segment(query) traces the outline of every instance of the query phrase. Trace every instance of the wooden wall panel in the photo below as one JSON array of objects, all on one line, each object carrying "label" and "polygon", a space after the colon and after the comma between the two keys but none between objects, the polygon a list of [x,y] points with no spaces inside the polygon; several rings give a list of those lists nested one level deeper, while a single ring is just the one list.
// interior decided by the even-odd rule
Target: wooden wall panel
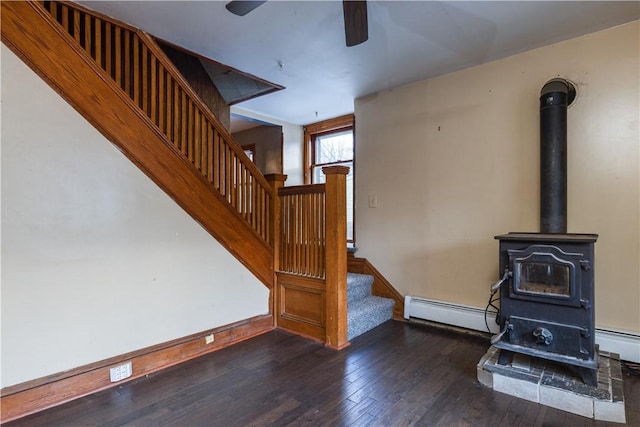
[{"label": "wooden wall panel", "polygon": [[277,289],[275,293],[278,297],[277,312],[277,327],[324,342],[326,321],[325,316],[326,309],[325,304],[325,285],[323,280],[301,276],[282,273],[277,273]]}]

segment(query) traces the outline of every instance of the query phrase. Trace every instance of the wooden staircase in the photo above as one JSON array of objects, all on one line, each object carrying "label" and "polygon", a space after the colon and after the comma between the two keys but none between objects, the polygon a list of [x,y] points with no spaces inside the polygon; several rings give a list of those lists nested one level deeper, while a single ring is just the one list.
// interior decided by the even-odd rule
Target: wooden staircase
[{"label": "wooden staircase", "polygon": [[402,318],[402,298],[366,260],[350,256],[347,264],[346,237],[345,178],[349,168],[338,166],[324,168],[326,184],[284,187],[285,175],[263,176],[204,102],[191,87],[152,37],[138,29],[71,2],[43,1],[2,2],[2,41],[64,98],[96,128],[265,284],[272,290],[273,311],[276,325],[324,342],[331,347],[340,349],[347,345],[347,271],[374,275],[373,294],[395,299],[394,317]]}]

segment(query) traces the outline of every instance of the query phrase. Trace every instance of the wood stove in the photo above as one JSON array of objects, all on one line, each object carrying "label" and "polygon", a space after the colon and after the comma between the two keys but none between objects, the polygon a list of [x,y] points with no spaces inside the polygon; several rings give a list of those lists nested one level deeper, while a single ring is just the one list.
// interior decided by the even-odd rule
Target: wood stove
[{"label": "wood stove", "polygon": [[510,233],[494,237],[500,241],[499,266],[504,278],[499,282],[500,292],[500,312],[499,321],[502,333],[493,338],[493,345],[503,350],[501,358],[505,364],[513,351],[578,367],[583,380],[588,385],[597,386],[598,351],[594,339],[594,244],[598,236],[589,234]]},{"label": "wood stove", "polygon": [[542,87],[540,98],[540,233],[511,233],[494,237],[499,240],[499,271],[502,277],[492,288],[492,292],[500,291],[500,309],[498,319],[501,332],[492,338],[492,344],[501,350],[499,363],[506,364],[514,352],[530,355],[578,367],[584,383],[597,387],[598,350],[594,340],[594,245],[598,236],[594,234],[567,234],[567,108],[576,97],[575,87],[568,80],[553,78]]}]

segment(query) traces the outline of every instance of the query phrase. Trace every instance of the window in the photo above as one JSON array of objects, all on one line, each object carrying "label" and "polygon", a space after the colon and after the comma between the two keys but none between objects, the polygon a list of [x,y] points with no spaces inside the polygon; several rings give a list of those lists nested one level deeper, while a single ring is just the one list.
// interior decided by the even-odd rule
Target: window
[{"label": "window", "polygon": [[241,146],[242,149],[247,156],[251,161],[255,163],[254,154],[255,156],[255,144],[251,144],[249,145],[245,145]]},{"label": "window", "polygon": [[347,198],[347,241],[352,244],[355,242],[354,223],[354,162],[355,152],[354,123],[353,114],[305,126],[305,158],[306,162],[305,181],[312,184],[325,182],[325,176],[322,171],[323,166],[349,166],[350,170],[346,178],[347,184],[346,194]]}]

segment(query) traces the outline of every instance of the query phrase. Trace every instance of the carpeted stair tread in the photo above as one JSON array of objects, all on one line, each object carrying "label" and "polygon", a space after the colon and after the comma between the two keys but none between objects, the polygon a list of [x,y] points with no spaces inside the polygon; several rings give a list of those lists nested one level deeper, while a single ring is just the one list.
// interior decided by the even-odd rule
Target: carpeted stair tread
[{"label": "carpeted stair tread", "polygon": [[393,307],[395,303],[392,299],[374,296],[369,296],[364,298],[348,303],[347,323],[348,329],[347,333],[348,337],[347,339],[350,340],[370,330],[392,318],[393,314]]}]

